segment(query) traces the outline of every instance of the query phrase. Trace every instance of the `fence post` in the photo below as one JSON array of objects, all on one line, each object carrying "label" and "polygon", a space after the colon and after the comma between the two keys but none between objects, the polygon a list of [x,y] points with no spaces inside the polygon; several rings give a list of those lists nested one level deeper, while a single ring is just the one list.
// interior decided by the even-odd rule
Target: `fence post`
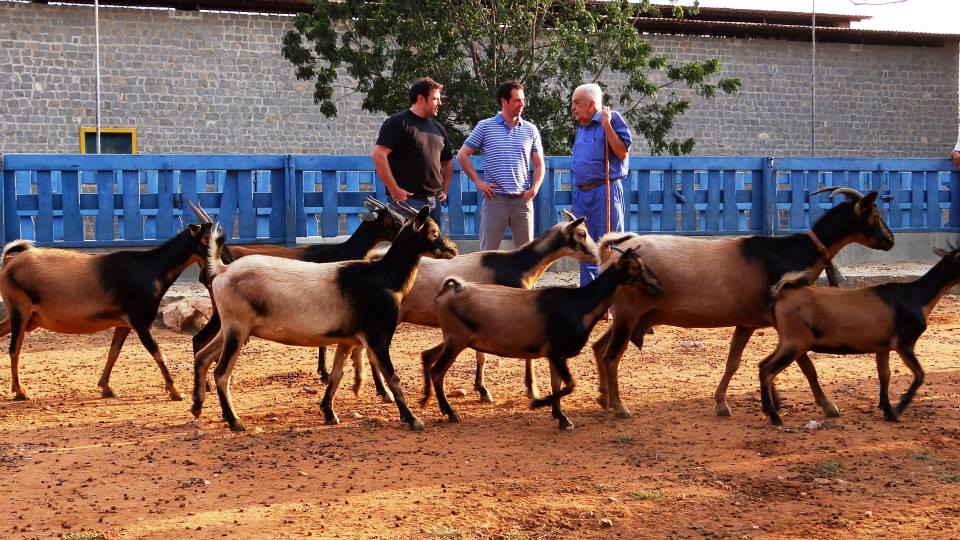
[{"label": "fence post", "polygon": [[773,236],[777,214],[776,207],[776,190],[774,168],[775,170],[775,158],[771,157],[767,157],[764,163],[762,173],[763,183],[762,187],[763,203],[761,210],[763,214],[763,229],[762,234],[765,236]]},{"label": "fence post", "polygon": [[553,222],[553,194],[554,186],[553,177],[554,169],[552,165],[553,161],[551,157],[544,157],[544,177],[537,195],[534,201],[535,236],[538,236],[551,227]]},{"label": "fence post", "polygon": [[5,213],[5,188],[6,176],[4,166],[4,155],[0,152],[0,244],[6,244]]},{"label": "fence post", "polygon": [[296,172],[294,162],[294,156],[289,154],[284,156],[284,171],[285,205],[284,209],[285,215],[285,222],[284,233],[286,245],[291,246],[295,245],[296,241],[297,221],[297,210],[298,206],[296,183]]}]

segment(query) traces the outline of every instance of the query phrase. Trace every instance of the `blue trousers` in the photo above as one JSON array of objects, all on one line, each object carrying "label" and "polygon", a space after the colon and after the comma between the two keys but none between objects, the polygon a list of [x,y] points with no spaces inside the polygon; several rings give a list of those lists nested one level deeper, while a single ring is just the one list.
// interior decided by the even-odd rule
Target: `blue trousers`
[{"label": "blue trousers", "polygon": [[[606,186],[600,186],[588,191],[582,191],[573,186],[572,191],[572,212],[576,217],[586,216],[585,224],[591,237],[597,242],[607,232],[624,232],[624,217],[623,213],[624,203],[622,181],[612,181],[610,185],[610,202],[611,206],[609,231],[607,230],[606,217]],[[586,285],[595,279],[598,274],[598,265],[580,262],[580,286]]]},{"label": "blue trousers", "polygon": [[[420,210],[424,206],[431,206],[430,215],[437,223],[441,231],[444,229],[443,217],[439,198],[435,196],[426,198],[414,197],[410,196],[404,201],[410,206],[416,210]],[[397,206],[394,200],[388,196],[391,205]]]}]

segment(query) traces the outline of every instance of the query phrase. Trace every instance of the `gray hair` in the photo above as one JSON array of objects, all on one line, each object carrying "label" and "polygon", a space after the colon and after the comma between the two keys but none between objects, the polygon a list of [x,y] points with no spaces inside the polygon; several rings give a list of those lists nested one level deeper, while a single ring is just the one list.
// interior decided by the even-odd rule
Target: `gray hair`
[{"label": "gray hair", "polygon": [[601,88],[598,84],[592,83],[584,84],[577,87],[574,92],[574,95],[581,92],[590,98],[594,103],[598,111],[602,106],[602,101],[603,93]]}]

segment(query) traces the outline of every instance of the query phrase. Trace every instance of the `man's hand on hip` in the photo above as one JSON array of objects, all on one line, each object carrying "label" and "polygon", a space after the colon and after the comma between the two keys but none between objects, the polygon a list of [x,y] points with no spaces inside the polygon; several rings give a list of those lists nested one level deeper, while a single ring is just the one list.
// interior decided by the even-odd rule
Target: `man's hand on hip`
[{"label": "man's hand on hip", "polygon": [[390,197],[394,200],[399,202],[405,200],[414,194],[399,187],[395,189],[389,189]]},{"label": "man's hand on hip", "polygon": [[524,201],[529,201],[533,200],[536,196],[537,195],[537,191],[533,189],[532,189],[525,191],[522,193],[522,197]]},{"label": "man's hand on hip", "polygon": [[478,191],[482,193],[484,197],[489,198],[495,198],[495,193],[493,189],[493,185],[489,183],[482,181],[476,181],[475,184]]}]

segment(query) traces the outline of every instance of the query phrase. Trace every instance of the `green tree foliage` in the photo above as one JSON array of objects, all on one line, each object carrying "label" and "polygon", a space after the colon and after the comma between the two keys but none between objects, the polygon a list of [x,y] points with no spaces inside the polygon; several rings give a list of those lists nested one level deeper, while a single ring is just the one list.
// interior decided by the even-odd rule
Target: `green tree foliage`
[{"label": "green tree foliage", "polygon": [[[718,59],[673,64],[655,51],[634,27],[637,17],[661,16],[661,9],[648,1],[522,0],[316,0],[312,11],[296,16],[293,29],[284,36],[282,53],[295,67],[297,78],[314,81],[314,99],[326,117],[336,116],[334,86],[350,80],[348,91],[363,94],[362,107],[367,111],[391,114],[408,107],[408,86],[417,77],[430,76],[444,85],[445,102],[438,116],[457,147],[476,123],[500,110],[493,93],[500,82],[512,79],[523,82],[528,100],[525,116],[538,125],[548,154],[568,154],[576,126],[568,108],[573,89],[584,82],[595,82],[606,88],[612,76],[623,82],[615,86],[617,107],[636,131],[647,139],[652,154],[684,154],[693,151],[694,140],[670,138],[674,120],[691,106],[671,88],[682,84],[703,98],[713,98],[718,89],[729,94],[740,88],[740,79],[713,77],[721,71]],[[694,8],[672,7],[668,16],[681,17]],[[337,77],[342,70],[349,78]]]}]

